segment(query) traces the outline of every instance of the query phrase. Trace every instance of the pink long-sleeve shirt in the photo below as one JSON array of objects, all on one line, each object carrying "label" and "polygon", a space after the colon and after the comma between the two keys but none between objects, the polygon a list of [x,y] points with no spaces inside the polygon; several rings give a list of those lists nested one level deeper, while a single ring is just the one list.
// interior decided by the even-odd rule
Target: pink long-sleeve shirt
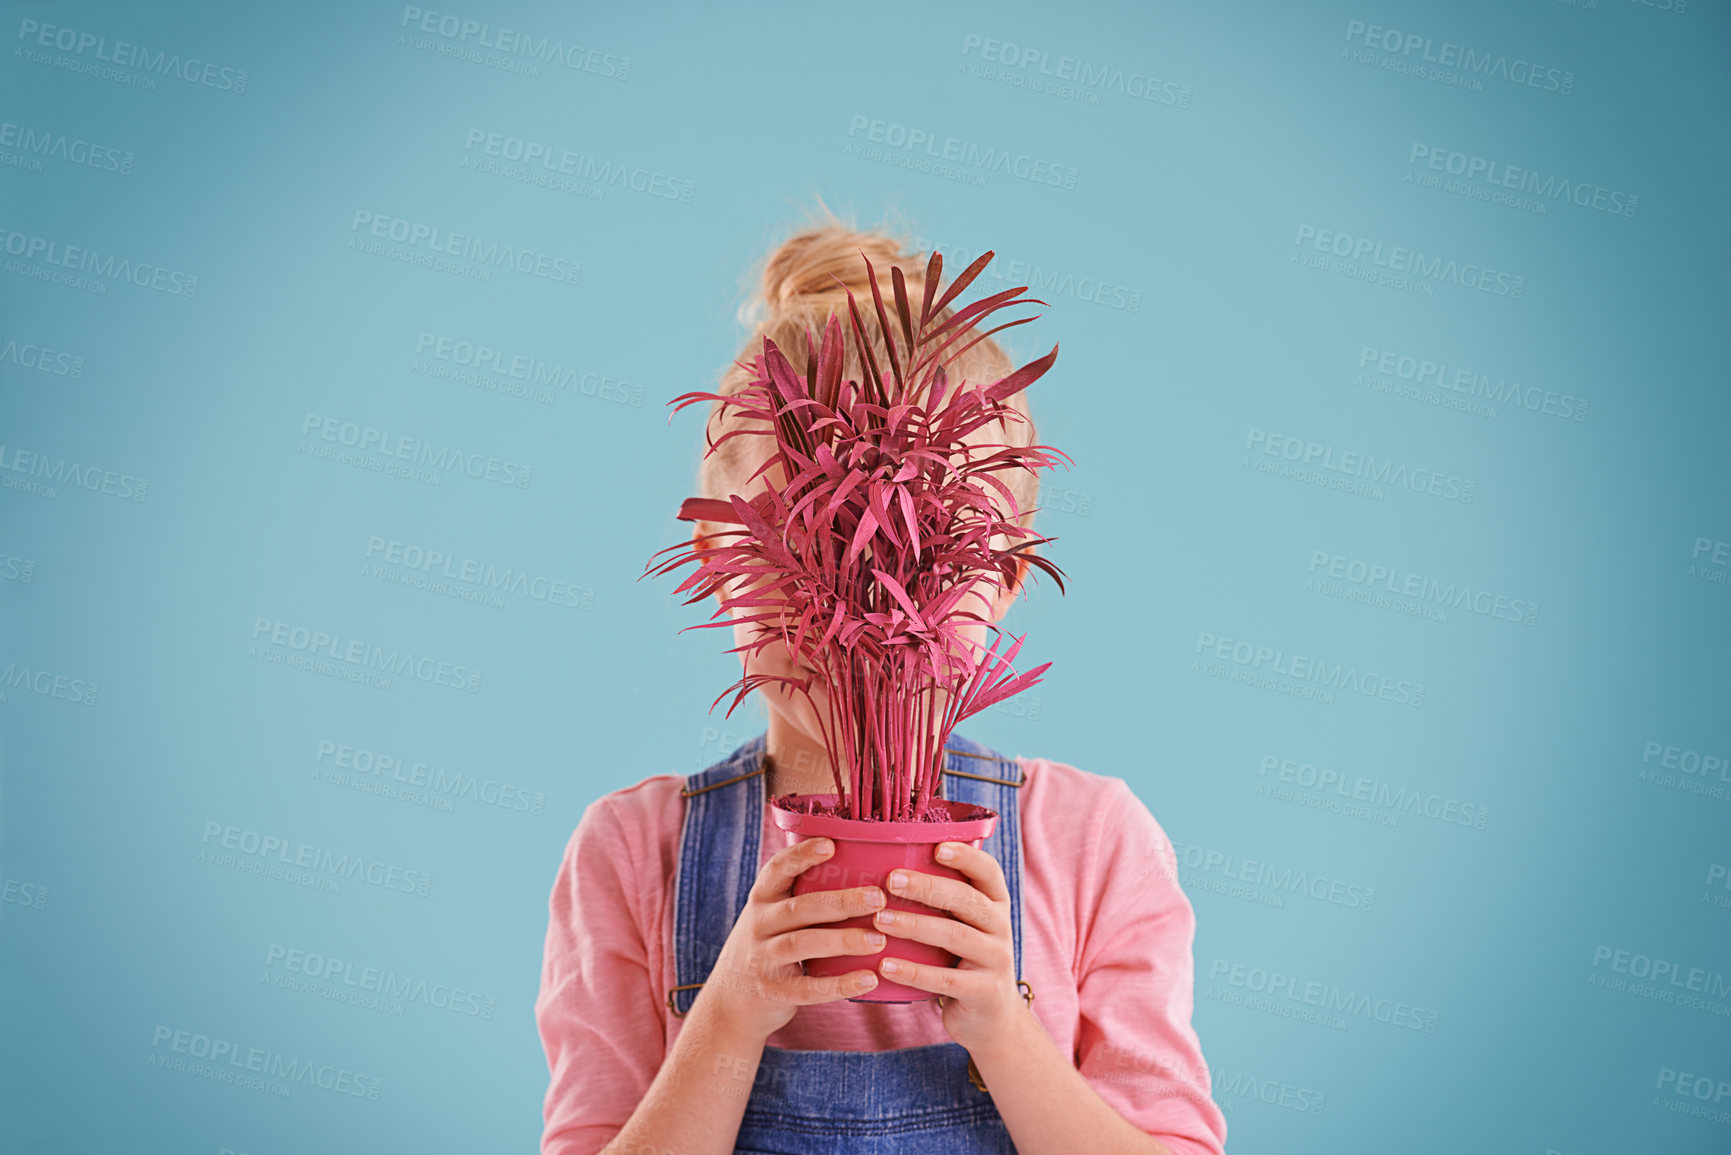
[{"label": "pink long-sleeve shirt", "polygon": [[[1133,1123],[1181,1155],[1223,1155],[1226,1121],[1210,1094],[1209,1074],[1192,1024],[1194,911],[1178,882],[1174,852],[1160,825],[1124,781],[1045,759],[1017,758],[1022,770],[1023,974],[1036,993],[1031,1011],[1098,1094]],[[657,775],[591,802],[569,840],[553,887],[536,1018],[551,1073],[544,1104],[543,1155],[592,1155],[619,1131],[641,1101],[682,1026],[666,1005],[675,978],[673,948],[674,877],[683,816],[682,777]],[[843,1001],[804,1007],[766,1043],[781,1048],[875,1051],[950,1041],[933,1003],[877,1004]],[[759,865],[788,842],[765,808]]]}]

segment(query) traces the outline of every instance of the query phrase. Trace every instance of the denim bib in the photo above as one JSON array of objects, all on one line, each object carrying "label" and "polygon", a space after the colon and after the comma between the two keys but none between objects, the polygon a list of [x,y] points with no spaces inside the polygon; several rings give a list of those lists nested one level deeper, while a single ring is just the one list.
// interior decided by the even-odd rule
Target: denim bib
[{"label": "denim bib", "polygon": [[[736,1141],[735,1155],[983,1155],[1016,1151],[990,1096],[970,1081],[968,1051],[954,1041],[878,1052],[793,1050],[765,1045]],[[674,949],[677,983],[668,1000],[675,1015],[686,1013],[713,967],[756,879],[766,799],[762,757],[767,735],[760,735],[711,767],[687,778],[685,811],[675,883]],[[1016,973],[1021,975],[1021,841],[1019,820],[1020,768],[1015,762],[952,733],[947,747],[942,797],[991,807],[1000,817],[982,847],[1001,863],[1009,892]]]}]

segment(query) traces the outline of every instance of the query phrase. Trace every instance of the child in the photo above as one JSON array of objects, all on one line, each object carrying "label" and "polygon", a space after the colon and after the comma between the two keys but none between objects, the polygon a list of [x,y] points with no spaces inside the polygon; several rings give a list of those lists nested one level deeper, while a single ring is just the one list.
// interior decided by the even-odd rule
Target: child
[{"label": "child", "polygon": [[[764,693],[768,730],[697,776],[656,775],[593,801],[569,841],[553,890],[536,1018],[552,1074],[544,1105],[543,1155],[798,1152],[1222,1155],[1226,1129],[1191,1021],[1193,910],[1177,882],[1175,855],[1160,826],[1125,782],[1041,758],[1005,758],[956,734],[949,742],[943,796],[991,806],[1001,819],[981,848],[946,842],[937,851],[967,882],[911,871],[902,893],[952,915],[889,918],[875,886],[792,897],[793,878],[829,854],[827,839],[789,845],[764,803],[774,795],[835,789],[813,705],[779,687]],[[922,300],[926,262],[884,234],[853,231],[832,218],[781,243],[763,266],[761,315],[740,359],[748,362],[768,335],[803,374],[806,329],[819,334],[831,309],[847,317],[839,275],[870,310],[862,250],[886,287],[891,263],[901,267],[913,302]],[[935,1002],[848,1002],[877,984],[875,969],[827,979],[803,975],[801,959],[879,952],[887,934],[934,943],[961,957],[956,969],[882,965],[883,976],[942,996]],[[767,438],[734,437],[700,463],[699,495],[745,493]],[[987,384],[1015,368],[990,338],[945,362],[951,378]],[[779,643],[743,659],[752,673],[806,673]],[[1024,511],[1036,504],[1036,476],[1005,477]],[[875,930],[836,928],[833,922],[873,911]],[[1031,445],[1031,421],[996,434]],[[735,364],[717,391],[730,394],[746,379]],[[996,621],[1017,593],[1003,589],[988,613]],[[846,376],[862,376],[850,346]],[[1011,401],[1025,415],[1025,391]]]}]

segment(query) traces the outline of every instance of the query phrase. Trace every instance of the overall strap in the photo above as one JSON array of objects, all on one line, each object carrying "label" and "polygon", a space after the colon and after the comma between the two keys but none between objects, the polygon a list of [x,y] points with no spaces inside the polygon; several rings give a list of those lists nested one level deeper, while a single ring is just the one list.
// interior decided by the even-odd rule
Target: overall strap
[{"label": "overall strap", "polygon": [[684,791],[685,807],[675,881],[674,946],[676,984],[669,996],[669,1007],[676,1016],[685,1015],[711,971],[740,911],[744,908],[757,873],[765,802],[765,776],[762,772],[766,733],[739,747],[724,760],[688,778]]},{"label": "overall strap", "polygon": [[992,834],[983,841],[982,848],[998,860],[1003,870],[1011,902],[1011,920],[1016,978],[1022,979],[1022,848],[1019,797],[1024,778],[1019,763],[953,732],[946,746],[946,763],[942,781],[942,795],[947,799],[987,806],[999,815]]},{"label": "overall strap", "polygon": [[[763,759],[766,733],[739,747],[723,761],[687,778],[681,841],[675,876],[674,955],[676,982],[667,999],[673,1015],[684,1017],[713,968],[722,948],[748,898],[758,870],[766,795]],[[981,846],[1002,864],[1011,900],[1012,936],[1017,977],[1022,973],[1020,788],[1023,783],[1019,764],[953,733],[948,744],[940,794],[945,798],[986,806],[1000,815],[993,832]]]}]

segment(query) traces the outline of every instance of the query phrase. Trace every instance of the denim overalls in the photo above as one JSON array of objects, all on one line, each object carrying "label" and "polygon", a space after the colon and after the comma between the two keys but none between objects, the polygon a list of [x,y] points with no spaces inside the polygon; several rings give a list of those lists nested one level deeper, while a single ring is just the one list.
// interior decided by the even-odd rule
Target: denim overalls
[{"label": "denim overalls", "polygon": [[[736,1141],[736,1155],[964,1155],[968,1153],[1014,1153],[1015,1148],[989,1095],[971,1083],[967,1049],[951,1041],[879,1052],[806,1051],[764,1046]],[[679,1016],[688,1011],[746,901],[757,874],[765,803],[764,734],[709,768],[689,777],[675,886],[674,951],[677,981],[668,1003]],[[1000,818],[982,847],[1002,864],[1010,897],[1016,973],[1021,975],[1020,767],[985,748],[953,734],[948,744],[942,797],[991,807]]]}]

